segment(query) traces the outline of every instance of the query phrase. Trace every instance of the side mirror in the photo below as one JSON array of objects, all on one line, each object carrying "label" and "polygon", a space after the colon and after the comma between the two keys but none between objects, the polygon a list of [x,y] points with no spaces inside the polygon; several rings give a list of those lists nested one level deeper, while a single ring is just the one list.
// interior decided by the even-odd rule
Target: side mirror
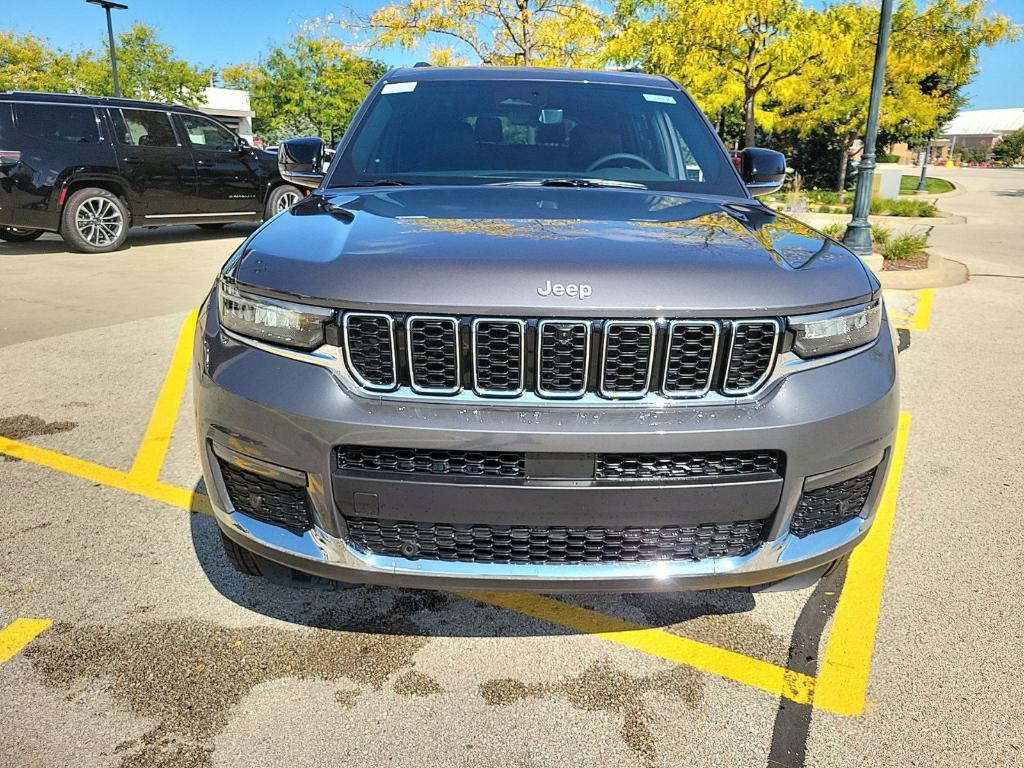
[{"label": "side mirror", "polygon": [[324,164],[325,146],[323,140],[317,137],[304,137],[287,140],[281,143],[278,150],[278,166],[281,177],[288,182],[313,189],[319,186],[325,175]]},{"label": "side mirror", "polygon": [[739,167],[740,173],[750,193],[756,196],[768,194],[777,190],[784,184],[786,173],[786,161],[783,154],[772,150],[754,147],[746,147],[739,155]]}]

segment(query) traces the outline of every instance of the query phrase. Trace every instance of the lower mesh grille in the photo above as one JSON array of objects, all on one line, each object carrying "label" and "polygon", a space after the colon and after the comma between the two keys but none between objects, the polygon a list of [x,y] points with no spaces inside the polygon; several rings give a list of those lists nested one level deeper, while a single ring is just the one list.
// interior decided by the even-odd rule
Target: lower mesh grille
[{"label": "lower mesh grille", "polygon": [[597,479],[637,479],[660,478],[714,477],[764,473],[780,474],[781,454],[775,451],[739,451],[738,452],[694,453],[628,454],[601,454],[597,455],[596,474]]},{"label": "lower mesh grille", "polygon": [[872,485],[877,467],[868,472],[847,480],[802,494],[790,527],[791,532],[798,537],[804,536],[834,527],[860,516]]},{"label": "lower mesh grille", "polygon": [[251,517],[298,532],[309,530],[312,526],[311,510],[305,488],[281,482],[243,470],[218,458],[220,468],[232,507],[236,510]]},{"label": "lower mesh grille", "polygon": [[449,561],[504,563],[581,563],[671,561],[697,561],[709,558],[742,556],[750,553],[761,543],[765,520],[744,521],[686,526],[642,527],[563,527],[499,526],[384,520],[359,517],[346,517],[350,541],[358,548],[376,555]]},{"label": "lower mesh grille", "polygon": [[520,477],[525,475],[525,454],[512,452],[482,451],[458,451],[400,448],[387,448],[356,446],[343,446],[337,449],[337,467],[342,470],[359,470],[380,472],[423,473],[437,475],[452,475]]}]

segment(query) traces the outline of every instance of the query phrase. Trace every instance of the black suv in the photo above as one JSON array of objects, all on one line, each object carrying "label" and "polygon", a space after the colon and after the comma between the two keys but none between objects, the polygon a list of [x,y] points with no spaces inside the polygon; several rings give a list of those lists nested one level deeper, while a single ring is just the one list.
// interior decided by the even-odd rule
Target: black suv
[{"label": "black suv", "polygon": [[282,181],[274,154],[252,147],[219,122],[200,112],[183,107],[127,99],[24,92],[0,92],[0,239],[17,242],[35,239],[45,231],[59,232],[72,250],[104,253],[122,246],[129,227],[189,223],[212,229],[237,221],[259,222],[292,205],[304,195],[299,189]]}]

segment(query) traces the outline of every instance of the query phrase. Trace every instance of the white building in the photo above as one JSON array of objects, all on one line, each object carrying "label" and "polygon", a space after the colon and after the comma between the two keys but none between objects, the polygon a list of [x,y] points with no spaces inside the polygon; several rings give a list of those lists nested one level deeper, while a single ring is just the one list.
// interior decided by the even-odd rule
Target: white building
[{"label": "white building", "polygon": [[943,130],[939,140],[935,142],[936,147],[946,146],[946,157],[964,149],[980,149],[989,154],[1002,137],[1024,127],[1024,107],[999,109],[969,110],[960,112]]},{"label": "white building", "polygon": [[217,87],[206,87],[204,91],[204,96],[197,109],[216,118],[232,129],[240,136],[250,142],[253,138],[252,119],[254,115],[250,105],[250,95],[247,90],[233,89]]}]

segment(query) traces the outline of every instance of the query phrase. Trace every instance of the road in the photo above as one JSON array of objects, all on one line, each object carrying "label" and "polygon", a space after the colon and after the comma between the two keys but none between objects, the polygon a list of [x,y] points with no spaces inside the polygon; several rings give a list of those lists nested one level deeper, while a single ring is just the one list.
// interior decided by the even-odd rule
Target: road
[{"label": "road", "polygon": [[[102,257],[64,254],[55,239],[0,249],[0,436],[0,559],[0,765],[7,766],[521,766],[1022,766],[1024,616],[1016,596],[1024,589],[1024,527],[1020,523],[1021,451],[1024,357],[1016,329],[1024,307],[1024,170],[939,172],[962,187],[939,204],[968,223],[936,228],[932,238],[945,255],[966,262],[975,276],[965,285],[890,299],[911,309],[900,360],[907,439],[901,482],[893,491],[892,532],[880,531],[843,574],[804,592],[753,595],[735,592],[569,597],[463,595],[370,588],[331,591],[265,584],[235,574],[223,558],[212,520],[202,511],[188,382],[179,393],[171,376],[177,335],[223,261],[248,230],[234,227],[214,237],[183,229],[133,233],[128,250]],[[140,445],[161,446],[151,418],[157,397],[171,403],[168,447],[157,478],[132,467]]]}]

